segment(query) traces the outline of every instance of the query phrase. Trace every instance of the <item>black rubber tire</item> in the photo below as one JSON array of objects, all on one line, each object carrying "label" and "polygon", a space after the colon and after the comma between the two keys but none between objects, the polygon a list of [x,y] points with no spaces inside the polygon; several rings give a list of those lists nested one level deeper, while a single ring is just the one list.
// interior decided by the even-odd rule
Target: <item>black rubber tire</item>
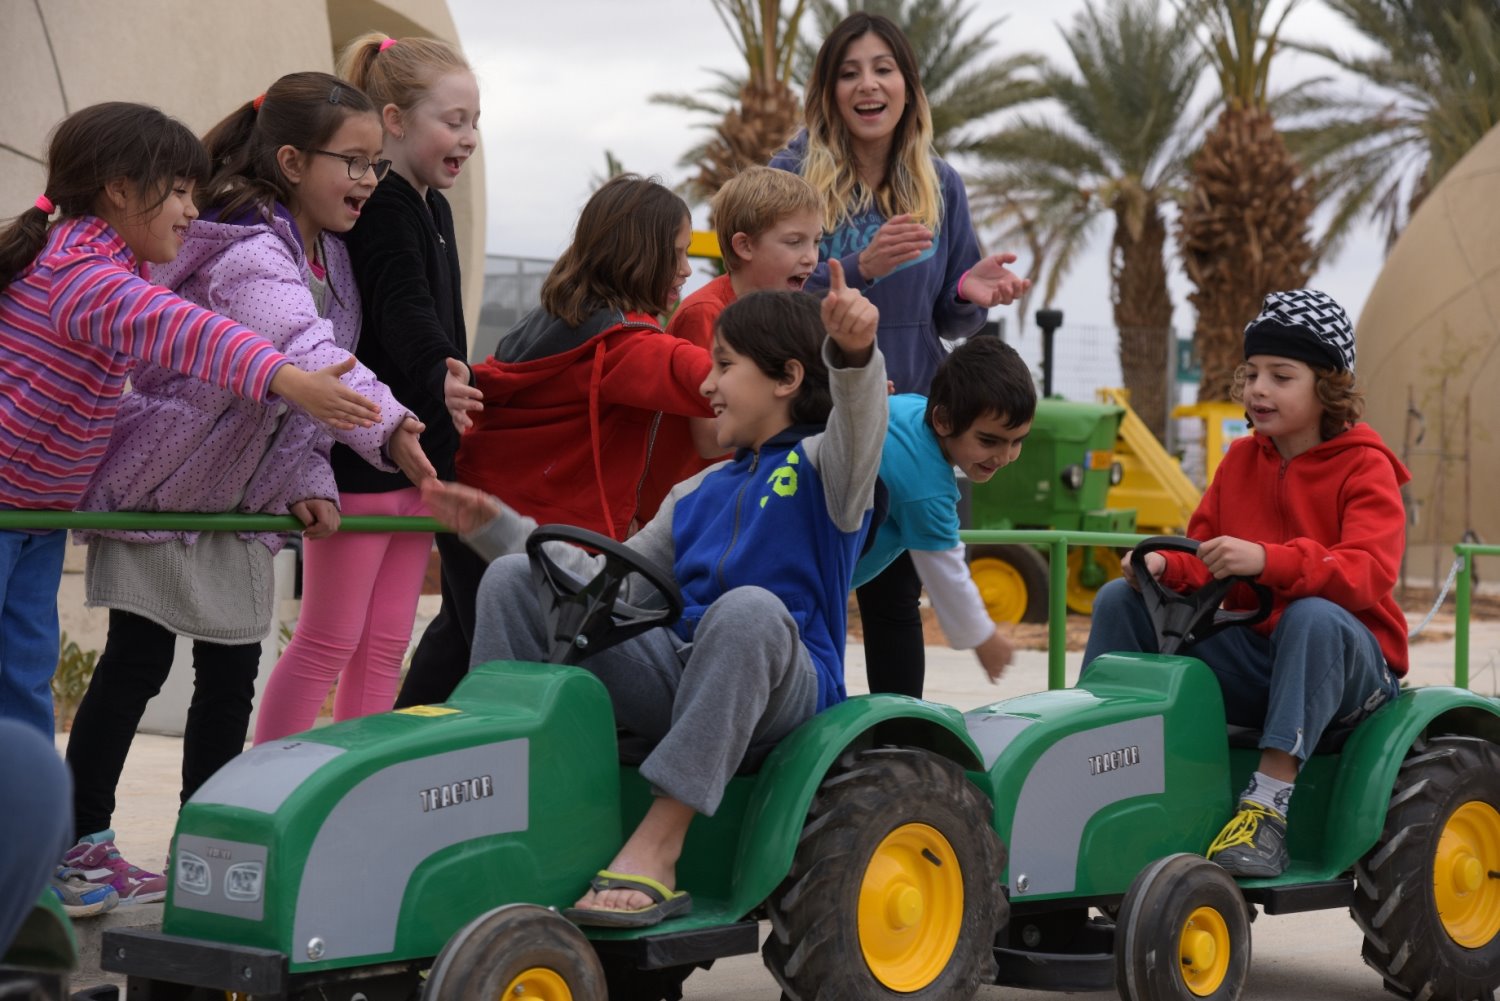
[{"label": "black rubber tire", "polygon": [[971,563],[978,559],[993,558],[1005,563],[1014,569],[1021,580],[1026,592],[1026,605],[1019,621],[1030,623],[1045,623],[1048,619],[1049,589],[1049,564],[1046,556],[1032,546],[1017,544],[975,544],[967,547],[967,560]]},{"label": "black rubber tire", "polygon": [[[1395,782],[1383,832],[1374,847],[1355,867],[1357,888],[1351,914],[1364,932],[1363,957],[1383,978],[1389,991],[1404,997],[1468,1001],[1492,998],[1500,983],[1500,934],[1474,949],[1459,945],[1446,931],[1437,910],[1434,891],[1434,860],[1442,830],[1459,806],[1478,800],[1500,811],[1500,748],[1484,739],[1468,737],[1442,737],[1417,741],[1404,760]],[[1482,859],[1491,874],[1500,869],[1500,859]]]},{"label": "black rubber tire", "polygon": [[605,976],[596,953],[581,931],[554,911],[533,904],[513,904],[496,908],[474,919],[453,935],[433,963],[422,1001],[471,1001],[476,998],[498,998],[518,975],[532,968],[544,968],[562,977],[575,1001],[608,1001]]},{"label": "black rubber tire", "polygon": [[[1220,867],[1198,855],[1183,853],[1162,858],[1137,875],[1121,904],[1115,934],[1116,988],[1122,1001],[1230,1001],[1240,996],[1250,964],[1251,948],[1248,907],[1234,879]],[[1179,945],[1187,919],[1201,907],[1213,908],[1224,921],[1231,955],[1222,979],[1210,995],[1198,995],[1189,988],[1181,968]]]},{"label": "black rubber tire", "polygon": [[[886,748],[845,752],[822,783],[809,812],[789,875],[767,902],[771,928],[762,957],[788,998],[798,1001],[862,1001],[972,998],[981,984],[993,983],[997,971],[992,947],[1009,911],[999,883],[1007,852],[993,828],[991,803],[956,763],[919,749]],[[944,837],[960,865],[963,906],[958,937],[941,972],[917,989],[897,992],[882,984],[868,966],[862,949],[858,918],[861,886],[873,854],[890,833],[910,823],[931,826]]]}]

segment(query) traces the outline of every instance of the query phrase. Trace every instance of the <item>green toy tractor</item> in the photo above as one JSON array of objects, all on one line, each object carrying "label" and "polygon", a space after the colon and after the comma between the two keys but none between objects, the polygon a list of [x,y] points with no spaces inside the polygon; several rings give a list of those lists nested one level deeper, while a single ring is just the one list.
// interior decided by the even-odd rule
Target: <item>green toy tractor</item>
[{"label": "green toy tractor", "polygon": [[[1500,986],[1500,710],[1463,689],[1408,691],[1348,733],[1332,735],[1303,768],[1289,824],[1292,865],[1281,878],[1238,882],[1198,855],[1220,829],[1258,756],[1253,735],[1229,735],[1216,679],[1202,662],[1170,652],[1234,620],[1215,611],[1230,581],[1189,596],[1149,595],[1164,654],[1101,656],[1076,688],[1030,694],[967,712],[896,696],[857,696],[808,720],[751,773],[736,777],[715,817],[695,819],[677,875],[696,909],[647,930],[578,929],[559,917],[643,814],[652,794],[634,766],[622,763],[609,698],[593,675],[563,663],[492,663],[475,668],[448,703],[356,720],[256,748],[230,763],[182,809],[162,932],[107,932],[104,965],[129,977],[130,998],[289,998],[394,1001],[497,997],[675,999],[692,970],[758,947],[758,919],[771,923],[763,959],[794,1001],[969,998],[987,981],[1072,991],[1116,986],[1125,1001],[1238,997],[1250,962],[1250,914],[1348,907],[1365,933],[1364,957],[1400,996],[1468,1001]],[[614,602],[627,572],[650,574],[626,548],[570,530],[542,529],[530,545],[537,585],[553,608],[554,661],[570,660],[674,613]],[[584,585],[549,571],[542,540],[585,541],[606,555],[600,575]],[[1137,551],[1187,545],[1183,540],[1152,539]]]},{"label": "green toy tractor", "polygon": [[[1123,473],[1114,451],[1124,407],[1040,398],[1026,443],[1017,459],[983,485],[962,481],[961,522],[964,528],[994,530],[1027,529],[1131,533],[1136,529],[1135,511],[1107,508],[1106,495]],[[992,618],[999,622],[1046,622],[1048,613],[1048,563],[1041,549],[1019,544],[976,544],[968,546],[969,569]],[[1066,599],[1068,610],[1089,615],[1097,589],[1120,574],[1120,560],[1112,549],[1096,546],[1071,548],[1068,556]]]},{"label": "green toy tractor", "polygon": [[[764,960],[792,998],[968,997],[994,976],[993,941],[1006,920],[1000,877],[1005,858],[978,775],[982,761],[959,712],[893,695],[852,700],[818,715],[781,743],[753,773],[735,777],[714,817],[695,819],[678,866],[678,883],[693,892],[693,912],[643,930],[577,929],[556,912],[572,904],[646,811],[652,793],[633,765],[623,764],[610,699],[594,675],[565,663],[505,663],[476,666],[448,702],[354,720],[251,749],[220,771],[183,807],[175,835],[162,931],[108,931],[103,947],[105,968],[127,975],[130,998],[222,998],[226,992],[263,998],[465,1001],[479,997],[676,999],[683,979],[701,964],[759,949],[759,917],[773,922]],[[552,660],[572,660],[676,616],[682,606],[669,579],[615,542],[580,530],[555,527],[535,531],[527,546],[555,639]],[[605,555],[603,570],[587,585],[570,579],[545,556],[548,539],[584,543]],[[635,572],[658,585],[667,609],[617,603],[621,582]]]},{"label": "green toy tractor", "polygon": [[[1249,965],[1251,908],[1274,914],[1330,908],[1348,909],[1365,935],[1364,959],[1399,997],[1456,1001],[1492,997],[1500,974],[1500,705],[1462,689],[1433,687],[1406,691],[1350,731],[1329,732],[1301,771],[1289,819],[1290,868],[1278,878],[1236,880],[1199,855],[1218,832],[1259,759],[1258,732],[1228,732],[1217,680],[1202,662],[1173,652],[1226,626],[1254,621],[1214,610],[1235,580],[1215,581],[1194,595],[1178,596],[1142,578],[1163,655],[1115,654],[1098,657],[1078,687],[1023,696],[968,714],[966,721],[985,757],[997,827],[1011,850],[1005,881],[1011,907],[1010,924],[997,948],[1002,983],[1071,990],[1116,988],[1124,1001],[1224,999],[1239,997]],[[1158,537],[1139,544],[1133,560],[1160,548],[1196,552],[1195,541]]]}]

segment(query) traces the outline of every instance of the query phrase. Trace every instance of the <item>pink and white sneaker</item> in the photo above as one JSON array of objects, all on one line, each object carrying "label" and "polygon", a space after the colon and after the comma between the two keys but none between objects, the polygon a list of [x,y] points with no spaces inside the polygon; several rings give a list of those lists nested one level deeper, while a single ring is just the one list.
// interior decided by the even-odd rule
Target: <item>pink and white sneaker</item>
[{"label": "pink and white sneaker", "polygon": [[165,898],[168,881],[164,875],[150,872],[131,864],[123,858],[114,843],[114,831],[107,830],[81,839],[64,857],[64,865],[81,870],[88,882],[111,885],[117,892],[120,906],[158,902]]}]

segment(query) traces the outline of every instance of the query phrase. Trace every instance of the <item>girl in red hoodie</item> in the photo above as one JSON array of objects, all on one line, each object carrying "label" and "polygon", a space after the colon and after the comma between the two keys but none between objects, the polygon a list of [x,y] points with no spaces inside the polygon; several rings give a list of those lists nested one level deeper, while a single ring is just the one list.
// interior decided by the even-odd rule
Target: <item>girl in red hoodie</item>
[{"label": "girl in red hoodie", "polygon": [[[494,355],[472,368],[480,400],[449,396],[457,425],[468,426],[457,455],[457,480],[503,499],[514,510],[541,523],[568,523],[624,540],[634,530],[641,487],[661,414],[713,418],[699,388],[712,366],[706,349],[665,334],[658,317],[677,302],[690,270],[687,253],[692,228],[686,203],[657,181],[624,174],[607,182],[591,197],[580,215],[572,244],[556,262],[541,289],[541,303],[502,338]],[[467,658],[420,659],[426,669],[410,672],[396,703],[400,707],[445,700],[469,666]],[[452,597],[467,607],[455,610],[457,621],[473,623],[473,601],[485,565],[471,552],[467,568],[445,567],[450,584],[465,578],[471,585]]]},{"label": "girl in red hoodie", "polygon": [[[1245,362],[1236,373],[1235,396],[1243,402],[1255,434],[1234,442],[1189,523],[1188,536],[1202,541],[1197,554],[1148,554],[1145,568],[1169,587],[1183,592],[1232,575],[1254,578],[1274,595],[1273,615],[1254,629],[1229,629],[1196,644],[1192,650],[1219,678],[1229,723],[1261,729],[1261,758],[1233,818],[1209,849],[1210,858],[1238,877],[1277,876],[1287,868],[1286,817],[1298,770],[1327,730],[1347,730],[1398,693],[1398,680],[1408,668],[1406,620],[1392,593],[1404,547],[1405,512],[1399,490],[1410,474],[1372,428],[1360,422],[1364,397],[1354,381],[1354,335],[1342,307],[1320,291],[1298,290],[1267,295],[1261,314],[1245,328]],[[1127,560],[1125,579],[1106,586],[1097,597],[1084,666],[1104,652],[1156,650],[1155,635]],[[1236,588],[1224,603],[1227,608],[1255,608],[1248,589]]]}]

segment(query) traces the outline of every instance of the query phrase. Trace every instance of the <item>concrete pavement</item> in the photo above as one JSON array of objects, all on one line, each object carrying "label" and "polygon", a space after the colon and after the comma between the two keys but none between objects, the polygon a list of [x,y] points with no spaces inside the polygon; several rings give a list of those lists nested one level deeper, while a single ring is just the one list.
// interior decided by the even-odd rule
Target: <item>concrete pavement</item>
[{"label": "concrete pavement", "polygon": [[[1254,1001],[1311,998],[1344,1001],[1374,997],[1381,993],[1380,978],[1360,961],[1361,934],[1344,910],[1261,918],[1253,926],[1253,963],[1245,998]],[[120,783],[115,823],[118,845],[130,860],[160,872],[174,826],[180,780],[181,740],[142,733],[137,737]],[[964,709],[1046,688],[1046,654],[1040,651],[1022,651],[999,685],[990,685],[969,653],[928,647],[927,696]],[[757,955],[721,960],[711,971],[695,973],[687,982],[687,1001],[777,1001],[779,992]],[[1431,640],[1412,644],[1412,684],[1451,684],[1453,671],[1452,618],[1440,614],[1426,630]],[[77,986],[101,982],[97,964],[97,936],[105,927],[158,923],[161,905],[143,905],[78,923],[81,943],[87,951]],[[1475,622],[1471,638],[1471,670],[1475,691],[1495,695],[1500,654],[1500,622]],[[864,691],[863,650],[856,641],[848,650],[848,684],[851,694]],[[994,987],[981,990],[982,1001],[1029,1001],[1058,995]],[[1068,680],[1076,678],[1081,654],[1068,654]],[[1086,1001],[1115,998],[1113,991],[1073,995]],[[60,750],[67,737],[59,736]]]}]

